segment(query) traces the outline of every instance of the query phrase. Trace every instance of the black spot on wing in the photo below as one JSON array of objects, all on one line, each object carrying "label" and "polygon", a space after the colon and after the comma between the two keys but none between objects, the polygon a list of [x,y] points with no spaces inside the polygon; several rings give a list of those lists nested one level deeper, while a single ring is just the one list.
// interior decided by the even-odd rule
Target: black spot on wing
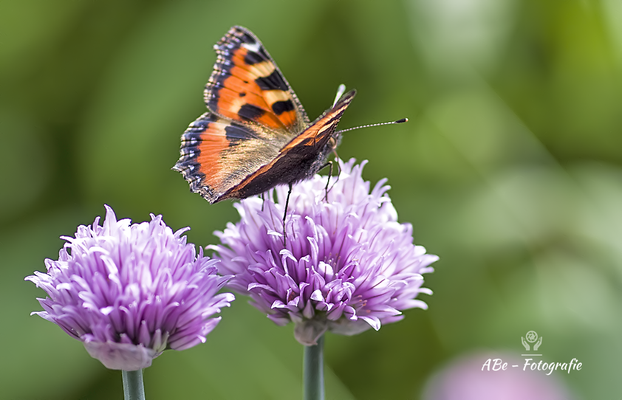
[{"label": "black spot on wing", "polygon": [[244,62],[249,65],[252,65],[260,63],[266,60],[265,59],[264,57],[258,53],[252,51],[248,51],[244,59]]},{"label": "black spot on wing", "polygon": [[259,52],[267,61],[268,59],[269,61],[270,57],[267,53],[263,47],[260,47]]},{"label": "black spot on wing", "polygon": [[238,115],[244,118],[251,120],[255,120],[259,118],[266,113],[265,112],[264,110],[258,107],[251,104],[244,104],[240,109],[238,112]]},{"label": "black spot on wing", "polygon": [[266,77],[261,77],[254,80],[262,90],[276,90],[289,91],[288,86],[281,75],[276,69],[270,75]]},{"label": "black spot on wing", "polygon": [[287,100],[285,101],[278,101],[272,104],[272,109],[276,115],[280,115],[285,112],[294,110],[294,105],[292,101],[291,100]]},{"label": "black spot on wing", "polygon": [[243,127],[235,125],[227,125],[225,129],[226,138],[229,143],[229,147],[237,146],[241,142],[255,137],[253,133]]},{"label": "black spot on wing", "polygon": [[257,52],[249,50],[248,51],[244,59],[245,63],[249,64],[250,65],[257,64],[270,59],[268,55],[265,51],[263,47],[260,47],[258,51]]},{"label": "black spot on wing", "polygon": [[244,32],[240,38],[243,43],[251,44],[255,44],[256,42],[255,38],[248,33],[246,32]]}]

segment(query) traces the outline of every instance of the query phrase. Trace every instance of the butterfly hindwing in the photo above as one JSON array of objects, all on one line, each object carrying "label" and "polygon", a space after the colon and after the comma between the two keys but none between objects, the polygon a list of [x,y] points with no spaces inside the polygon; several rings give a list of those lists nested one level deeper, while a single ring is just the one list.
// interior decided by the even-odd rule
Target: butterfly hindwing
[{"label": "butterfly hindwing", "polygon": [[205,101],[208,109],[220,116],[244,123],[256,123],[278,133],[292,135],[305,129],[309,123],[308,117],[298,99],[278,68],[257,37],[245,28],[234,26],[214,47],[217,53],[217,61],[204,93]]},{"label": "butterfly hindwing", "polygon": [[276,156],[282,146],[280,142],[267,140],[261,137],[261,133],[246,125],[222,118],[208,111],[191,124],[182,136],[181,156],[173,169],[181,172],[190,185],[191,191],[199,193],[211,203],[219,201],[225,192],[234,187],[263,165],[267,164]]}]

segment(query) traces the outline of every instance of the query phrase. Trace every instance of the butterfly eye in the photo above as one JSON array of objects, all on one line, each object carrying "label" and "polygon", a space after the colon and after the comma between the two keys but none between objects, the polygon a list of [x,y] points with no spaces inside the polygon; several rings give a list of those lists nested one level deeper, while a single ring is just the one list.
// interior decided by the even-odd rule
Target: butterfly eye
[{"label": "butterfly eye", "polygon": [[331,149],[335,150],[337,146],[337,142],[335,138],[333,137],[331,137],[328,142]]}]

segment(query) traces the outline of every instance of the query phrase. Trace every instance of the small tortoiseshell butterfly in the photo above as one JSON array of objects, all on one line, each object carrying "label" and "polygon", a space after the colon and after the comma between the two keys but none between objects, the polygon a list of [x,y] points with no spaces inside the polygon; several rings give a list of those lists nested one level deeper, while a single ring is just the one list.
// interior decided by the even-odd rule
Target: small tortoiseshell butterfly
[{"label": "small tortoiseshell butterfly", "polygon": [[181,156],[173,169],[179,171],[189,183],[191,191],[199,193],[211,203],[234,198],[242,199],[262,193],[280,184],[291,184],[311,177],[326,165],[326,159],[340,142],[340,132],[336,131],[337,124],[357,92],[353,90],[344,95],[329,109],[311,123],[299,100],[272,59],[256,36],[244,27],[235,26],[214,46],[217,56],[213,72],[204,90],[204,98],[208,111],[191,124],[182,135]]}]

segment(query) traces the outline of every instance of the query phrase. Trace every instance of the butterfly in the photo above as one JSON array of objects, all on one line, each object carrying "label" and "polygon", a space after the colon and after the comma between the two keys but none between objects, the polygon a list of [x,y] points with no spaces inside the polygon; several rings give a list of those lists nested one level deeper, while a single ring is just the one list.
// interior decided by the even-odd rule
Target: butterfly
[{"label": "butterfly", "polygon": [[200,194],[212,204],[227,199],[242,199],[265,192],[281,184],[289,185],[290,192],[293,183],[310,178],[326,165],[328,155],[335,150],[341,139],[340,132],[336,130],[337,125],[356,93],[355,89],[347,93],[312,123],[296,95],[258,38],[246,28],[235,26],[214,46],[217,56],[214,69],[204,90],[204,100],[208,110],[190,125],[182,135],[180,158],[172,169],[180,172],[189,183],[191,191]]}]

